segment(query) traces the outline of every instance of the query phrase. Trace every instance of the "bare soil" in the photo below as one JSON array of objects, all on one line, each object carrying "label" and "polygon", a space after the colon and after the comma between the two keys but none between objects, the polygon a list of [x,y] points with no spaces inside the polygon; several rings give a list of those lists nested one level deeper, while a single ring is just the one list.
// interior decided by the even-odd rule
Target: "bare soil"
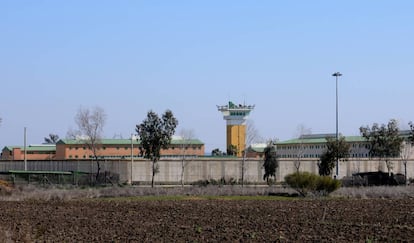
[{"label": "bare soil", "polygon": [[319,199],[271,200],[199,200],[189,198],[188,200],[110,200],[106,199],[62,200],[41,200],[5,201],[0,203],[0,242],[170,242],[410,242],[414,240],[414,200],[409,198],[401,199]]}]

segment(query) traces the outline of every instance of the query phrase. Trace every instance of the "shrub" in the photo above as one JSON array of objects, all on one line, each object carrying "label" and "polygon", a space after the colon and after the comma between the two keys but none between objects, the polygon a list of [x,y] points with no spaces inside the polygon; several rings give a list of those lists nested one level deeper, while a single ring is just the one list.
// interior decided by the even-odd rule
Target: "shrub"
[{"label": "shrub", "polygon": [[317,184],[316,191],[323,194],[323,195],[327,195],[336,190],[341,186],[341,182],[338,180],[336,180],[328,176],[317,176]]},{"label": "shrub", "polygon": [[335,180],[328,176],[320,176],[307,172],[295,172],[297,173],[290,174],[285,177],[285,182],[303,196],[307,196],[310,193],[314,195],[327,195],[340,187],[340,181]]}]

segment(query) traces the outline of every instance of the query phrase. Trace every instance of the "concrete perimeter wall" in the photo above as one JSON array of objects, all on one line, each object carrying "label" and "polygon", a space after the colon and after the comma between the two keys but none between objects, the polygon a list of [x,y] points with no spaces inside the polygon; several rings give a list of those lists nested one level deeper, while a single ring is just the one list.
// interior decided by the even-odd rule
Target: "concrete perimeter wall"
[{"label": "concrete perimeter wall", "polygon": [[[236,180],[240,180],[242,176],[242,159],[232,158],[229,159],[201,158],[189,159],[185,160],[184,181],[188,183],[200,180],[205,180],[212,179],[219,180],[223,178],[227,180],[231,178]],[[136,160],[131,164],[131,160],[113,160],[101,161],[101,171],[109,171],[120,175],[120,181],[123,182],[131,181],[136,182],[146,183],[151,181],[152,168],[150,160]],[[86,160],[72,161],[27,161],[27,169],[33,171],[79,171],[96,173],[97,167],[95,161],[84,161]],[[379,170],[387,172],[387,167],[384,161],[364,159],[351,159],[347,161],[341,161],[339,167],[339,178],[350,176],[354,173],[358,172],[377,171]],[[182,163],[181,159],[163,159],[159,162],[159,172],[155,177],[155,181],[166,183],[179,183],[181,179]],[[245,162],[245,181],[253,183],[263,183],[263,160],[259,159],[247,159]],[[292,173],[296,171],[293,160],[287,159],[280,159],[276,175],[277,181],[283,181],[285,175]],[[24,161],[0,161],[0,171],[17,170],[24,170]],[[310,160],[309,159],[301,161],[300,171],[306,171],[318,174],[317,159]],[[393,173],[404,173],[404,166],[402,160],[396,159],[393,162]],[[414,178],[414,161],[410,160],[407,164],[407,178]]]}]

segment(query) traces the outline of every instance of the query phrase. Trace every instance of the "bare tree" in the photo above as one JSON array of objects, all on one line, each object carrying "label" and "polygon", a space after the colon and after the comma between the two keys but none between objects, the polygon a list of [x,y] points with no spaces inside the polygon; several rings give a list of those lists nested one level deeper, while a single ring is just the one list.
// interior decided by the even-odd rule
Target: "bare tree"
[{"label": "bare tree", "polygon": [[181,186],[184,187],[184,175],[186,166],[190,163],[186,160],[187,154],[187,148],[191,147],[192,140],[194,139],[194,131],[192,130],[183,129],[179,132],[179,136],[180,136],[182,140],[181,149],[181,158],[182,156],[181,165]]},{"label": "bare tree", "polygon": [[408,160],[410,157],[412,151],[412,147],[413,147],[412,143],[408,141],[404,141],[402,142],[401,151],[401,156],[400,154],[404,167],[404,175],[406,183],[407,183],[407,164]]},{"label": "bare tree", "polygon": [[92,153],[93,158],[96,162],[97,166],[96,180],[98,181],[99,176],[101,168],[100,163],[98,156],[98,148],[102,146],[102,142],[103,128],[105,124],[106,120],[106,115],[103,109],[99,107],[94,107],[93,109],[81,108],[80,107],[75,117],[75,122],[77,125],[79,130],[75,131],[70,130],[67,134],[71,137],[77,139],[82,143],[86,145]]},{"label": "bare tree", "polygon": [[254,143],[258,141],[259,139],[263,139],[260,136],[258,131],[255,126],[253,121],[251,120],[247,120],[246,124],[246,128],[245,147],[243,150],[242,165],[241,171],[242,169],[241,175],[241,179],[242,187],[244,187],[244,183],[245,177],[244,179],[245,173],[245,164],[247,153],[248,148]]},{"label": "bare tree", "polygon": [[302,159],[304,155],[304,135],[309,134],[311,134],[311,130],[310,128],[306,128],[303,124],[299,124],[297,128],[297,136],[299,140],[299,144],[296,146],[298,146],[296,149],[296,158],[294,162],[294,166],[295,166],[297,172],[299,172],[301,164]]}]

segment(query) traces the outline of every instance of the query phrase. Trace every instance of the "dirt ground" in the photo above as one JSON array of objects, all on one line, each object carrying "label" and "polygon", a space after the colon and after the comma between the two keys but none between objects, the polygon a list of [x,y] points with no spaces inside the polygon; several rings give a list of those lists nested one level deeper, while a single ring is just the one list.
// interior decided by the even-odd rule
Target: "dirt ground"
[{"label": "dirt ground", "polygon": [[275,200],[162,200],[157,201],[92,199],[94,200],[64,200],[40,201],[36,200],[0,202],[0,242],[168,242],[409,242],[414,240],[414,199],[305,199],[281,201]]}]

